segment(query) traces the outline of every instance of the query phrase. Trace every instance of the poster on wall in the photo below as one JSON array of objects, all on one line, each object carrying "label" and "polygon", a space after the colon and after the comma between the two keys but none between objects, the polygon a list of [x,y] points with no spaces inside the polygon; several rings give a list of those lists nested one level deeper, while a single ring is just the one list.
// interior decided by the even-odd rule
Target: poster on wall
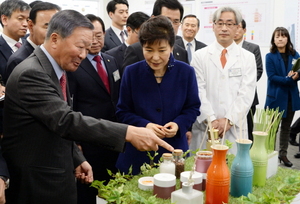
[{"label": "poster on wall", "polygon": [[201,1],[200,5],[201,21],[201,30],[200,39],[207,44],[212,43],[215,39],[212,28],[213,24],[213,13],[219,8],[224,6],[228,6],[233,7],[239,10],[242,14],[243,18],[246,22],[247,26],[246,25],[247,31],[244,37],[245,40],[258,44],[262,46],[268,46],[269,44],[273,22],[271,16],[273,16],[273,0],[229,0],[225,2],[218,0],[214,1]]},{"label": "poster on wall", "polygon": [[289,0],[289,4],[285,4],[285,19],[284,23],[285,28],[287,28],[290,34],[290,37],[295,49],[299,52],[300,52],[300,20],[299,22],[300,16],[300,1],[298,0]]}]

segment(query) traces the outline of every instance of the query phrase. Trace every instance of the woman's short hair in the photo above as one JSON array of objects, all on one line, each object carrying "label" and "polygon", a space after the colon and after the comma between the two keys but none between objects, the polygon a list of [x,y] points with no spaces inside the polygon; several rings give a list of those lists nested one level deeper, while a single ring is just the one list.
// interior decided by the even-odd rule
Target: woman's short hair
[{"label": "woman's short hair", "polygon": [[175,35],[172,23],[167,17],[163,16],[159,15],[161,16],[156,16],[151,18],[142,24],[142,25],[139,31],[139,39],[142,46],[146,44],[150,44],[151,45],[158,41],[163,40],[167,40],[170,46],[173,47],[173,46],[175,42]]}]

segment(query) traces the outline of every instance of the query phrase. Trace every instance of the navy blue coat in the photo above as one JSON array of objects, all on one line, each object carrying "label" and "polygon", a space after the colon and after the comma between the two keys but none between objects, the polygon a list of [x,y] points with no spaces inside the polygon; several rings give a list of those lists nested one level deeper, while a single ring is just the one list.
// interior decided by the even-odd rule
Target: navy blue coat
[{"label": "navy blue coat", "polygon": [[276,109],[275,108],[279,107],[279,111],[285,111],[283,115],[284,119],[286,116],[286,112],[288,104],[288,98],[290,93],[292,105],[292,111],[296,111],[300,109],[300,103],[299,92],[297,84],[297,80],[293,80],[293,79],[287,76],[289,72],[292,68],[292,59],[299,59],[299,53],[297,53],[293,56],[289,54],[288,63],[288,69],[286,69],[285,65],[280,53],[278,51],[275,53],[268,53],[266,56],[266,71],[268,78],[267,94],[266,99],[265,108],[267,107]]},{"label": "navy blue coat", "polygon": [[[172,138],[165,138],[164,140],[177,149],[188,150],[188,145],[186,135],[188,129],[196,119],[199,114],[200,101],[198,93],[198,88],[194,68],[183,62],[175,60],[172,54],[171,54],[167,70],[163,78],[161,83],[158,84],[154,76],[153,71],[148,65],[145,60],[136,63],[126,67],[121,83],[119,100],[117,106],[117,116],[120,122],[140,127],[145,127],[149,123],[154,123],[162,125],[172,121],[176,123],[179,127],[177,134]],[[120,154],[117,163],[117,168],[124,172],[128,172],[129,167],[133,164],[133,174],[139,173],[141,165],[145,162],[149,163],[149,159],[146,152],[137,151],[129,142],[126,146],[125,152]],[[168,151],[161,147],[158,151],[159,155],[156,157],[156,161],[163,155],[161,154]]]}]

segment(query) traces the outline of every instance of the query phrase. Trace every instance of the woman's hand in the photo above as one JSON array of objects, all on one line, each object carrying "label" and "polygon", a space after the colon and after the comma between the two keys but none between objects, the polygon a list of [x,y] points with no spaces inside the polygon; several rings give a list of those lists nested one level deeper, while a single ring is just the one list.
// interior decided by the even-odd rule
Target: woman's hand
[{"label": "woman's hand", "polygon": [[163,129],[164,129],[164,127],[160,125],[153,123],[148,123],[146,127],[147,129],[151,129],[158,137],[162,139],[163,138],[167,136],[165,136],[166,134]]},{"label": "woman's hand", "polygon": [[165,137],[170,138],[175,136],[178,130],[178,125],[174,122],[170,122],[168,123],[163,126],[163,130],[165,133]]}]

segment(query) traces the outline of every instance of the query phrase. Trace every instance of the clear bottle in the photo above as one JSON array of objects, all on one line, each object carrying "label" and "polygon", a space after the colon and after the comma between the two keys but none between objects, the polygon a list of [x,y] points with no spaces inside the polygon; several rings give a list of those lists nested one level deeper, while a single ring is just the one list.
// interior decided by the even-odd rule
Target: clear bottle
[{"label": "clear bottle", "polygon": [[185,163],[185,159],[183,157],[183,151],[180,149],[175,149],[173,153],[174,160],[175,166],[175,174],[176,178],[180,178],[180,174],[183,172],[184,172]]},{"label": "clear bottle", "polygon": [[182,204],[203,204],[203,193],[199,191],[193,189],[193,183],[184,182],[182,185],[182,189],[180,189],[171,193],[171,203]]},{"label": "clear bottle", "polygon": [[170,153],[164,153],[162,156],[163,160],[161,164],[160,165],[160,173],[169,173],[175,175],[175,163],[173,161],[173,155]]},{"label": "clear bottle", "polygon": [[[212,130],[208,130],[207,135],[208,133],[208,138],[206,143],[206,147],[207,151],[212,151],[211,146],[213,145],[213,141],[212,140],[210,131]],[[220,142],[219,131],[218,129],[213,129],[212,132],[213,132],[214,142],[215,145],[219,145],[221,141]]]}]

